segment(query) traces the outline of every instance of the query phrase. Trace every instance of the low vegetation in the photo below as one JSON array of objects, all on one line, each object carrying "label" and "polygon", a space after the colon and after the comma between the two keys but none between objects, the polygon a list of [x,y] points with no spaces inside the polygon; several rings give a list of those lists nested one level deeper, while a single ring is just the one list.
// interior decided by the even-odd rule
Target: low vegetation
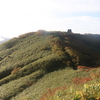
[{"label": "low vegetation", "polygon": [[49,32],[42,30],[38,30],[40,31],[27,33],[14,38],[1,44],[0,45],[0,100],[100,100],[100,45],[99,47],[100,41],[100,35],[87,34],[83,35],[79,34],[70,34],[66,32],[57,32],[53,31]]}]

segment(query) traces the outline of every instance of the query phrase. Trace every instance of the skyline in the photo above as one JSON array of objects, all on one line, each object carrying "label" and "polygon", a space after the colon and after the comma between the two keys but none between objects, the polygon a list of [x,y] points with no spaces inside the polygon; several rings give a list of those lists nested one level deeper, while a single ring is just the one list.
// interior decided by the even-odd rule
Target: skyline
[{"label": "skyline", "polygon": [[60,0],[4,0],[0,1],[0,14],[1,12],[0,21],[0,36],[11,38],[28,32],[36,31],[42,29],[48,31],[67,31],[68,29],[72,29],[73,32],[78,33],[87,33],[100,34],[100,0]]}]

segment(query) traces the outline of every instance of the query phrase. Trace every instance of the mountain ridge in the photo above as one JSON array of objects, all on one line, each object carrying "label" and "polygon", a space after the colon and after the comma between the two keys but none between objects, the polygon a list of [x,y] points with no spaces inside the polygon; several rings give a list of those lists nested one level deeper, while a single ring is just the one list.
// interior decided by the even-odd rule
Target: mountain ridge
[{"label": "mountain ridge", "polygon": [[[18,97],[21,93],[26,91],[29,87],[31,92],[31,84],[33,87],[38,85],[40,80],[42,81],[42,77],[43,79],[45,75],[47,75],[56,71],[63,70],[70,67],[71,71],[73,69],[77,70],[77,66],[87,66],[91,68],[96,68],[100,66],[100,45],[99,47],[100,41],[100,35],[86,34],[84,35],[71,33],[70,35],[68,32],[53,31],[47,32],[49,31],[40,30],[36,32],[32,32],[20,35],[19,37],[13,38],[1,44],[0,45],[0,90],[4,89],[9,92],[5,93],[2,91],[0,95],[4,93],[0,98],[0,99],[7,100],[21,100],[21,95],[19,99]],[[9,90],[5,89],[9,86]],[[10,84],[14,86],[11,88]],[[34,100],[34,99],[29,99],[32,100]],[[30,100],[28,99],[26,99],[26,100]],[[39,99],[35,99],[36,100],[38,100]],[[23,82],[20,81],[22,80]]]}]

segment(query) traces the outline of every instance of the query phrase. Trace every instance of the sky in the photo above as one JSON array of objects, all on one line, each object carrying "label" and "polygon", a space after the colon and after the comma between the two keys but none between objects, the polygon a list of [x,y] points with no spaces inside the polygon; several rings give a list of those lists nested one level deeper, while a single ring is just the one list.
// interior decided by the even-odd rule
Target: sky
[{"label": "sky", "polygon": [[89,33],[100,34],[100,0],[0,0],[0,36],[9,38],[19,36],[17,35],[23,34],[29,32],[36,31],[42,29],[48,31],[66,31],[71,28],[74,33]]}]

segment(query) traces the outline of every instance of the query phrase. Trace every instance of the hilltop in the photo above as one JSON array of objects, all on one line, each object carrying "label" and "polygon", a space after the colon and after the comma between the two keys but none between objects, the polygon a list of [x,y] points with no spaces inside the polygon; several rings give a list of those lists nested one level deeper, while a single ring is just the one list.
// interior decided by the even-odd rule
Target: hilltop
[{"label": "hilltop", "polygon": [[[100,67],[100,35],[88,34],[75,34],[73,33],[69,34],[68,32],[52,31],[48,31],[40,30],[36,32],[32,32],[24,34],[23,34],[18,37],[13,38],[1,44],[0,45],[0,96],[0,100],[39,100],[39,98],[44,91],[45,93],[45,89],[49,87],[54,88],[58,86],[63,86],[67,81],[69,85],[70,83],[71,85],[71,80],[69,80],[75,77],[75,76],[82,75],[82,76],[89,75],[89,73],[83,72],[83,73],[78,71],[78,66],[87,66],[85,67],[89,69],[89,68],[94,69]],[[100,71],[98,68],[98,71],[96,69],[94,70],[98,72]],[[70,78],[66,80],[66,76]]]}]

